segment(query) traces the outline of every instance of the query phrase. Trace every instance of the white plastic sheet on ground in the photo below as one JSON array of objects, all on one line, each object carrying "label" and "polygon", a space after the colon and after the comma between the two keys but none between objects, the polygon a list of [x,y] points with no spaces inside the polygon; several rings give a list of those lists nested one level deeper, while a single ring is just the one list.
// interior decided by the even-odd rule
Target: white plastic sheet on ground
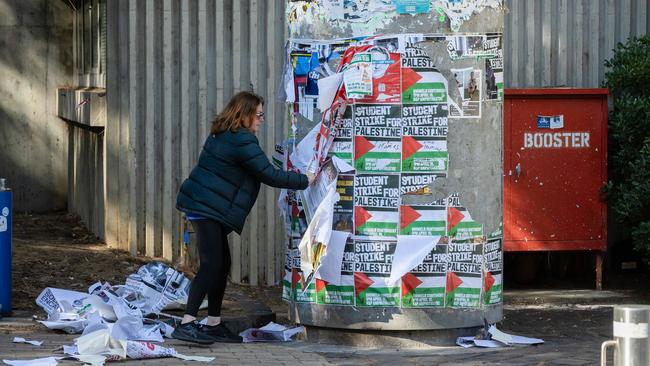
[{"label": "white plastic sheet on ground", "polygon": [[15,366],[56,366],[61,357],[48,357],[44,358],[40,358],[29,360],[13,360],[3,359],[3,362],[8,365]]},{"label": "white plastic sheet on ground", "polygon": [[471,336],[459,337],[456,340],[456,344],[462,347],[467,348],[471,347],[494,348],[515,345],[535,345],[545,343],[542,339],[526,337],[508,334],[497,329],[495,325],[490,325],[488,328],[488,339],[477,339]]},{"label": "white plastic sheet on ground", "polygon": [[289,342],[293,336],[304,331],[306,329],[301,326],[290,328],[270,321],[268,324],[260,328],[251,328],[244,331],[239,334],[243,339],[243,343],[258,342]]},{"label": "white plastic sheet on ground", "polygon": [[14,337],[13,339],[13,343],[25,343],[30,344],[36,346],[41,346],[43,343],[43,341],[28,340],[24,338],[20,337]]}]

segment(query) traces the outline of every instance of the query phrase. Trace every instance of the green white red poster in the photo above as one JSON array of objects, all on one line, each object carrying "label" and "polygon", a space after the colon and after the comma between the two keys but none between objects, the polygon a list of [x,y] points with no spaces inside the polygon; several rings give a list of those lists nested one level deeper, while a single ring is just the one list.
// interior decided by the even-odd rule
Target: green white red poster
[{"label": "green white red poster", "polygon": [[446,233],[446,216],[447,208],[443,199],[429,204],[413,205],[402,204],[400,207],[400,235],[435,236],[444,236]]},{"label": "green white red poster", "polygon": [[393,256],[396,245],[396,241],[388,240],[384,241],[374,240],[366,240],[354,239],[354,246],[355,261],[354,266],[354,283],[356,299],[356,306],[365,307],[382,307],[384,306],[395,307],[400,305],[400,288],[399,281],[393,285],[389,285],[387,281],[390,275]]},{"label": "green white red poster", "polygon": [[402,195],[406,194],[410,194],[427,195],[432,193],[429,186],[438,178],[447,176],[445,173],[439,173],[435,174],[429,173],[401,173],[400,178],[400,192]]},{"label": "green white red poster", "polygon": [[361,236],[389,237],[394,238],[398,235],[399,215],[399,174],[366,174],[354,176],[354,235]]},{"label": "green white red poster", "polygon": [[354,245],[352,240],[348,239],[343,256],[343,260],[341,266],[341,279],[340,284],[337,285],[328,283],[320,279],[316,279],[317,300],[319,304],[336,305],[354,305],[355,298],[354,283],[354,259],[355,261]]},{"label": "green white red poster", "polygon": [[503,279],[502,268],[503,264],[502,243],[502,239],[499,237],[490,237],[484,247],[484,258],[483,299],[483,303],[487,305],[497,304],[502,302],[502,289]]},{"label": "green white red poster", "polygon": [[433,64],[430,58],[425,51],[418,47],[410,45],[406,47],[401,59],[402,69],[402,104],[447,103],[447,92],[448,84],[445,78]]},{"label": "green white red poster", "polygon": [[410,308],[443,307],[445,299],[446,276],[447,264],[447,244],[438,244],[425,258],[421,264],[416,267],[409,273],[403,276],[401,280],[402,294],[402,306]]},{"label": "green white red poster", "polygon": [[455,193],[447,199],[447,234],[449,237],[453,237],[457,239],[463,239],[479,237],[483,235],[483,229],[481,224],[474,221],[466,208],[461,205],[459,195]]},{"label": "green white red poster", "polygon": [[341,159],[350,165],[353,164],[352,158],[353,154],[353,146],[352,129],[353,123],[352,119],[353,109],[353,105],[348,105],[345,110],[343,116],[340,126],[336,127],[335,135],[328,153],[328,156],[335,156]]},{"label": "green white red poster", "polygon": [[468,240],[452,240],[448,245],[448,263],[446,277],[446,299],[445,306],[455,308],[472,308],[479,307],[481,303],[481,291],[483,287],[482,279],[483,241]]},{"label": "green white red poster", "polygon": [[353,109],[354,119],[353,123],[354,127],[353,133],[354,137],[354,166],[357,173],[374,172],[400,172],[401,168],[401,114],[399,105],[356,104]]},{"label": "green white red poster", "polygon": [[402,172],[446,172],[448,165],[447,136],[448,128],[448,106],[444,104],[428,104],[424,105],[403,105],[402,110]]}]

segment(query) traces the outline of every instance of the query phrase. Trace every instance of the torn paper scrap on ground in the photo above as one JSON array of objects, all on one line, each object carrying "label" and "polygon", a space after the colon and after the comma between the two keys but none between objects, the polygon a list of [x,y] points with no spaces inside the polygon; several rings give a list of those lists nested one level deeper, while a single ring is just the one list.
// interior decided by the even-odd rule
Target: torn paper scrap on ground
[{"label": "torn paper scrap on ground", "polygon": [[404,275],[423,262],[424,258],[435,248],[441,237],[442,236],[426,236],[404,235],[398,235],[397,239],[397,243],[392,264],[390,276],[388,280],[388,284],[394,284]]},{"label": "torn paper scrap on ground", "polygon": [[488,332],[493,340],[496,340],[503,343],[507,345],[516,344],[524,344],[531,345],[544,343],[543,339],[531,338],[522,336],[512,335],[503,332],[497,329],[495,325],[491,325],[488,330]]},{"label": "torn paper scrap on ground", "polygon": [[336,179],[328,186],[326,194],[316,210],[300,242],[299,247],[301,263],[300,263],[302,272],[306,275],[312,275],[320,261],[321,256],[325,253],[327,243],[329,242],[332,231],[334,204],[341,198],[336,190]]},{"label": "torn paper scrap on ground", "polygon": [[13,339],[13,343],[27,343],[36,346],[41,346],[43,343],[43,341],[28,340],[24,338],[20,337],[14,337]]},{"label": "torn paper scrap on ground", "polygon": [[73,304],[77,303],[88,296],[88,294],[80,292],[54,288],[50,288],[48,287],[43,290],[36,300],[36,304],[40,306],[49,314],[71,312],[73,312],[74,308]]},{"label": "torn paper scrap on ground", "polygon": [[133,300],[129,302],[141,310],[142,314],[157,313],[176,303],[185,304],[189,292],[190,280],[182,273],[160,262],[152,262],[144,265],[138,269],[137,273],[128,276],[124,287],[124,291],[130,291],[138,297]]},{"label": "torn paper scrap on ground", "polygon": [[29,360],[11,360],[3,359],[3,362],[8,365],[15,366],[56,366],[59,360],[63,358],[59,357],[47,357],[45,358],[41,358]]},{"label": "torn paper scrap on ground", "polygon": [[494,340],[476,339],[472,336],[467,336],[465,337],[457,337],[456,344],[462,347],[467,348],[475,346],[485,348],[493,348],[502,347],[506,344]]},{"label": "torn paper scrap on ground", "polygon": [[306,329],[301,326],[290,328],[270,321],[268,324],[260,328],[251,328],[244,331],[239,334],[243,339],[243,343],[258,342],[275,342],[273,341],[286,342],[291,341],[292,336],[302,332]]}]

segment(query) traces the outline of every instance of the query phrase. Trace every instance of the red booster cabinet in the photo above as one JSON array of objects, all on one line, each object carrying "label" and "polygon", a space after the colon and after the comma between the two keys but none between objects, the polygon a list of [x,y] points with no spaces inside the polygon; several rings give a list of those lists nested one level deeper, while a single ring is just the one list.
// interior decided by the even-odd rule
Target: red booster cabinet
[{"label": "red booster cabinet", "polygon": [[548,89],[505,89],[504,98],[504,250],[513,252],[532,251],[593,251],[596,255],[596,287],[600,289],[602,282],[602,253],[607,249],[607,207],[601,191],[607,180],[607,89],[552,88]]}]

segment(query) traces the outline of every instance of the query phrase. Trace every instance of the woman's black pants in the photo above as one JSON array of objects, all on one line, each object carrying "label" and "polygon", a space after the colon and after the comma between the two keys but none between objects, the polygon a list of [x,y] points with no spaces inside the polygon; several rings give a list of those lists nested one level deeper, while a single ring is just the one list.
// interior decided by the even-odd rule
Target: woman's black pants
[{"label": "woman's black pants", "polygon": [[186,310],[186,314],[196,317],[201,304],[207,293],[208,297],[208,316],[220,316],[222,303],[227,282],[227,277],[230,271],[231,261],[227,238],[227,232],[225,227],[219,222],[209,219],[200,219],[191,221],[197,236],[198,248],[200,264],[198,272],[192,283],[190,288]]}]

